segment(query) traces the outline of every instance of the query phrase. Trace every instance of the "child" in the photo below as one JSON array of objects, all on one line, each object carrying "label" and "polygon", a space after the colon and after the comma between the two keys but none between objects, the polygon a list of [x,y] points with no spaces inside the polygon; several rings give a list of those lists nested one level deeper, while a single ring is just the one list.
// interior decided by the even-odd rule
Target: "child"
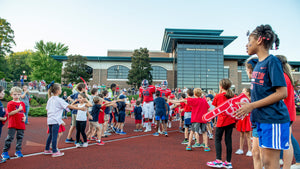
[{"label": "child", "polygon": [[167,132],[165,131],[164,130],[166,128],[165,125],[165,119],[167,118],[166,115],[167,106],[164,98],[160,97],[160,92],[158,89],[155,94],[156,96],[155,101],[154,99],[155,113],[155,119],[157,122],[157,132],[152,135],[155,136],[159,136],[159,133],[158,132],[160,124],[160,120],[162,121],[163,125],[163,132],[164,132],[165,136],[168,136]]},{"label": "child", "polygon": [[[104,118],[104,134],[107,135],[111,135],[108,131],[108,124],[111,117],[111,106],[107,106],[109,105],[105,106],[104,113],[105,113]],[[109,98],[109,92],[106,90],[105,89],[102,93],[105,102],[111,102],[111,100]],[[110,128],[110,125],[109,126]]]},{"label": "child", "polygon": [[[246,136],[248,148],[248,153],[247,151],[246,156],[252,156],[251,147],[251,131],[252,131],[250,118],[250,114],[247,115],[247,116],[237,122],[236,127],[237,131],[241,132],[240,133],[240,145],[239,149],[234,153],[237,154],[243,154],[244,137]],[[243,93],[250,99],[250,88],[244,88],[242,92]]]},{"label": "child", "polygon": [[[187,144],[189,143],[188,139],[189,129],[190,128],[192,123],[191,122],[191,114],[192,108],[191,106],[186,104],[184,108],[184,130],[185,128],[184,134],[184,138],[185,138],[181,144]],[[188,98],[186,100],[189,98],[193,97],[194,93],[193,95],[193,91],[192,89],[188,89],[187,92]]]},{"label": "child", "polygon": [[[57,150],[57,140],[58,142],[57,136],[60,129],[61,131],[64,124],[64,123],[61,115],[64,109],[70,108],[73,109],[77,109],[78,111],[78,108],[68,104],[63,99],[58,97],[61,93],[61,86],[53,81],[52,83],[51,83],[47,86],[48,90],[48,96],[49,100],[47,102],[47,108],[46,106],[47,114],[47,122],[49,129],[49,135],[47,140],[45,149],[44,154],[52,154],[52,157],[56,157],[63,156],[64,154]],[[52,152],[50,149],[50,144],[52,141]]]},{"label": "child", "polygon": [[277,50],[279,43],[279,39],[272,29],[270,25],[262,25],[257,27],[250,35],[248,39],[248,44],[246,45],[248,54],[251,55],[257,54],[259,60],[254,69],[252,74],[251,87],[251,103],[243,103],[241,108],[237,112],[236,117],[240,117],[252,112],[252,121],[256,122],[259,139],[259,144],[262,155],[262,161],[265,169],[274,169],[280,168],[279,162],[280,150],[284,150],[289,149],[289,129],[290,121],[288,109],[282,100],[287,97],[287,92],[285,79],[284,77],[282,65],[279,59],[274,56],[269,54],[269,51],[272,47],[274,42]]},{"label": "child", "polygon": [[[64,91],[62,99],[66,101],[68,104],[68,100],[67,97],[68,99],[67,93],[68,92]],[[63,115],[62,115],[64,119],[67,119],[67,110],[64,110],[63,113]]]},{"label": "child", "polygon": [[[98,89],[94,88],[92,88],[91,93],[92,94],[87,96],[87,97],[89,101],[93,106],[95,105],[93,100],[98,94]],[[89,134],[90,135],[91,135],[95,133],[96,131],[94,126],[90,125],[89,126],[87,134],[87,138],[89,142],[90,140]],[[91,114],[93,107],[89,107],[88,110],[90,114]]]},{"label": "child", "polygon": [[3,149],[2,158],[6,160],[6,159],[10,159],[10,156],[8,155],[8,151],[13,140],[15,133],[17,133],[16,136],[17,142],[16,147],[16,151],[15,155],[18,157],[23,157],[23,155],[21,152],[23,136],[24,136],[25,124],[26,117],[24,113],[26,112],[24,103],[20,101],[21,93],[22,93],[22,89],[18,87],[13,87],[10,92],[13,99],[12,101],[8,102],[7,106],[8,116],[8,135],[6,139],[5,140],[5,144]]},{"label": "child", "polygon": [[[71,111],[72,117],[71,126],[69,130],[68,135],[65,141],[67,143],[74,143],[74,141],[71,136],[73,132],[76,127],[76,122],[77,110],[73,110]],[[77,99],[79,94],[82,93],[86,93],[86,85],[84,83],[80,83],[75,87],[73,88],[76,89],[76,87],[79,92],[72,95],[68,97],[68,100],[72,102]]]},{"label": "child", "polygon": [[164,128],[166,135],[167,133],[167,125],[166,125],[168,122],[168,118],[170,114],[170,108],[167,97],[164,97],[166,103],[165,103],[167,107],[166,117],[165,122],[165,128]]},{"label": "child", "polygon": [[[180,132],[184,132],[183,126],[184,124],[184,113],[185,115],[184,109],[186,105],[183,101],[182,103],[181,101],[179,109],[180,115],[180,121],[179,130]],[[186,98],[186,94],[184,93],[181,94],[181,99],[185,99]]]},{"label": "child", "polygon": [[[210,111],[214,109],[214,106],[212,105],[213,95],[212,94],[208,94],[207,96],[206,94],[206,99],[210,107],[209,110]],[[211,120],[207,126],[208,131],[208,135],[209,139],[213,139],[212,127],[212,123],[213,119],[212,122]]]},{"label": "child", "polygon": [[126,104],[125,101],[126,96],[124,95],[120,95],[119,99],[121,99],[125,99],[121,101],[121,100],[120,101],[118,100],[117,104],[117,108],[119,113],[118,114],[118,119],[117,123],[118,121],[116,128],[117,128],[116,131],[117,129],[116,133],[119,134],[124,135],[127,133],[123,131],[125,119],[126,114],[125,113]]},{"label": "child", "polygon": [[[1,136],[3,124],[2,122],[6,121],[7,119],[5,110],[2,103],[1,102],[0,100],[0,138]],[[0,99],[3,99],[5,95],[5,94],[4,90],[5,91],[3,86],[0,86]],[[0,162],[1,163],[5,162],[6,161],[5,159],[1,159]]]},{"label": "child", "polygon": [[83,108],[83,110],[78,110],[76,118],[76,148],[77,148],[81,147],[81,144],[79,143],[80,139],[80,133],[82,136],[84,141],[82,147],[87,147],[88,146],[86,133],[85,133],[87,117],[92,120],[93,119],[92,117],[87,110],[87,108],[92,106],[92,105],[88,100],[87,102],[87,98],[86,94],[82,93],[81,92],[78,96],[78,99],[73,102],[72,105],[73,105],[78,101],[79,103],[74,106],[77,106],[79,108]]},{"label": "child", "polygon": [[[204,151],[206,152],[210,151],[210,149],[208,145],[207,131],[206,126],[206,121],[203,121],[202,119],[204,114],[208,112],[209,106],[206,100],[202,98],[201,99],[202,94],[202,90],[199,88],[195,88],[193,92],[194,92],[194,94],[195,98],[189,98],[186,100],[181,100],[178,102],[184,102],[188,105],[192,107],[191,120],[192,125],[191,126],[191,132],[190,132],[188,145],[186,146],[186,150],[188,151],[192,150],[191,145],[191,144],[193,137],[194,133],[197,140],[197,143],[194,144],[193,147],[204,147]],[[203,135],[203,140],[204,144],[202,143],[201,145],[199,142],[199,136],[198,132]]]},{"label": "child", "polygon": [[140,105],[140,101],[136,101],[136,105],[134,109],[135,121],[136,127],[137,128],[133,131],[136,132],[142,131],[142,126],[141,122],[142,118],[142,107]]},{"label": "child", "polygon": [[[97,145],[104,145],[105,143],[101,140],[103,125],[98,123],[99,116],[101,107],[101,99],[97,96],[93,98],[93,102],[94,104],[92,107],[92,111],[90,113],[92,117],[93,118],[89,120],[89,131],[87,132],[87,136],[89,140],[91,140],[91,136],[92,138],[94,132],[91,131],[96,130],[97,136]],[[97,89],[96,91],[98,91]]]},{"label": "child", "polygon": [[134,109],[136,104],[136,101],[134,97],[133,96],[130,102],[130,108],[131,118],[134,118],[134,114],[132,113],[134,113]]},{"label": "child", "polygon": [[[218,115],[217,120],[215,135],[216,158],[216,160],[214,161],[207,162],[207,165],[211,167],[215,167],[219,168],[223,167],[228,168],[232,168],[231,160],[232,152],[232,132],[235,125],[235,119],[225,113],[221,113],[223,114]],[[212,104],[216,107],[220,106],[221,105],[226,101],[229,99],[234,97],[234,95],[231,89],[230,89],[232,84],[230,80],[228,79],[222,79],[219,83],[219,85],[220,93],[215,96]],[[222,143],[221,145],[222,138],[224,131],[225,133],[226,157],[226,161],[224,163],[221,161],[222,149]]]}]

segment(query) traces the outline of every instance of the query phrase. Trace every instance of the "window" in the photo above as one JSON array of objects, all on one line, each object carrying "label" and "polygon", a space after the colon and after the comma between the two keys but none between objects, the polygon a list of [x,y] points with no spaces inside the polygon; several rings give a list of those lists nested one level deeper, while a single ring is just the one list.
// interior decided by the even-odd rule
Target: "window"
[{"label": "window", "polygon": [[114,66],[110,66],[112,67],[108,68],[107,73],[107,79],[127,79],[128,77],[129,68],[126,67],[121,65],[116,65]]},{"label": "window", "polygon": [[238,70],[241,71],[242,75],[241,73],[241,78],[242,82],[250,82],[250,80],[247,74],[245,66],[238,66]]},{"label": "window", "polygon": [[158,66],[152,66],[153,71],[152,69],[151,73],[153,80],[167,80],[167,70],[165,68]]}]

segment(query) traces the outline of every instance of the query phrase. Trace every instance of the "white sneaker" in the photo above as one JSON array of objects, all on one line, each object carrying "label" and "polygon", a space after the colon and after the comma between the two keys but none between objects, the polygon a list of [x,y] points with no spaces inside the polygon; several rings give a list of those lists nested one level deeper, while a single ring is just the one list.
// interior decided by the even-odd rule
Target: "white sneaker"
[{"label": "white sneaker", "polygon": [[148,131],[147,127],[144,131],[144,132],[148,132]]},{"label": "white sneaker", "polygon": [[280,165],[283,165],[284,163],[282,159],[279,160]]},{"label": "white sneaker", "polygon": [[290,169],[300,169],[300,165],[293,164],[293,166],[292,164]]},{"label": "white sneaker", "polygon": [[88,143],[86,142],[84,143],[83,143],[82,147],[88,147]]},{"label": "white sneaker", "polygon": [[171,123],[169,123],[168,128],[171,128]]},{"label": "white sneaker", "polygon": [[244,153],[243,150],[239,149],[235,152],[235,154],[239,154],[240,155]]},{"label": "white sneaker", "polygon": [[81,146],[78,142],[76,145],[76,148],[82,147]]},{"label": "white sneaker", "polygon": [[246,156],[252,156],[252,152],[250,151],[249,150],[246,154]]}]

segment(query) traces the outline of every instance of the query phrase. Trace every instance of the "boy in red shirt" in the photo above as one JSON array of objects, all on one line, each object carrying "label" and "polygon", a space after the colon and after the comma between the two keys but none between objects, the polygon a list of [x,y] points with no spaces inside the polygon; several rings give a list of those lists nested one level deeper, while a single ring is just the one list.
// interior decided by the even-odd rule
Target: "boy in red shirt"
[{"label": "boy in red shirt", "polygon": [[22,93],[22,89],[18,87],[13,87],[10,92],[13,99],[12,101],[8,102],[7,106],[8,116],[8,135],[6,139],[5,140],[5,144],[4,146],[2,155],[1,155],[3,159],[10,159],[10,156],[8,155],[8,151],[13,140],[15,133],[17,133],[16,136],[17,141],[16,146],[16,150],[15,155],[18,157],[23,157],[23,155],[21,152],[22,141],[23,139],[25,127],[25,122],[26,118],[24,113],[26,112],[24,103],[20,101],[21,93]]},{"label": "boy in red shirt", "polygon": [[197,139],[198,132],[203,135],[203,140],[204,144],[199,145],[197,143],[192,147],[204,147],[204,151],[210,151],[210,149],[208,145],[207,131],[206,126],[206,120],[205,122],[202,118],[204,114],[208,112],[209,107],[210,107],[207,102],[206,99],[201,98],[202,94],[202,90],[199,88],[195,88],[194,90],[194,94],[195,98],[187,98],[187,100],[181,100],[178,102],[184,102],[188,105],[192,107],[191,119],[192,127],[191,125],[191,130],[189,138],[189,142],[186,148],[186,150],[190,151],[191,149],[191,144],[194,133],[195,134]]}]

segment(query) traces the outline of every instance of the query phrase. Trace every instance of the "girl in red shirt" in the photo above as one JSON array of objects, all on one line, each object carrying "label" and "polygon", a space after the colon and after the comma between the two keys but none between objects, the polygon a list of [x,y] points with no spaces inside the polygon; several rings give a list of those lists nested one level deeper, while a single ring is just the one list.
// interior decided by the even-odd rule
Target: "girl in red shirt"
[{"label": "girl in red shirt", "polygon": [[[234,118],[230,116],[225,113],[221,113],[223,114],[218,115],[215,135],[216,158],[216,160],[214,161],[207,162],[207,165],[211,167],[223,167],[230,168],[231,164],[232,148],[232,132],[236,122]],[[220,106],[221,105],[226,101],[229,99],[234,97],[234,94],[231,89],[230,90],[232,84],[230,80],[228,79],[223,79],[219,82],[219,86],[220,92],[215,97],[212,104],[216,107]],[[223,134],[225,132],[226,157],[226,161],[223,163],[221,160],[222,151],[222,147],[221,143]]]}]

